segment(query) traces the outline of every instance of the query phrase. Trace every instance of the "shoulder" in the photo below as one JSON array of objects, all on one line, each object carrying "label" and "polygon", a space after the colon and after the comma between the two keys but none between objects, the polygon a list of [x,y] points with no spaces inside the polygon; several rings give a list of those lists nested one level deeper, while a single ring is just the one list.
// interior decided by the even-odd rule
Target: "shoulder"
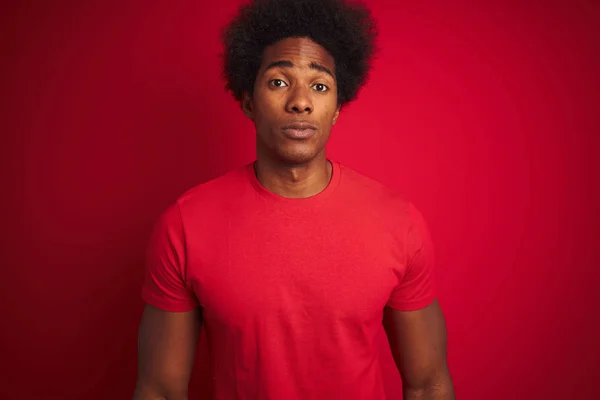
[{"label": "shoulder", "polygon": [[241,166],[233,169],[224,174],[192,187],[186,190],[173,201],[168,206],[163,212],[160,218],[161,223],[172,226],[184,224],[188,221],[192,220],[196,222],[217,218],[227,212],[237,202],[242,198],[244,193],[247,189],[247,179],[245,175],[247,172],[247,166]]},{"label": "shoulder", "polygon": [[246,190],[247,179],[245,174],[247,173],[247,164],[233,169],[224,174],[210,180],[197,185],[187,190],[177,198],[176,205],[183,211],[192,209],[225,204],[233,199],[238,198],[242,191]]},{"label": "shoulder", "polygon": [[351,200],[357,207],[366,209],[370,214],[379,213],[384,217],[388,219],[404,219],[409,218],[414,207],[411,201],[407,195],[399,190],[393,188],[374,178],[345,165],[340,165],[340,169],[342,177],[342,186],[345,197]]},{"label": "shoulder", "polygon": [[363,219],[367,218],[392,230],[394,234],[405,237],[413,232],[419,232],[425,235],[428,231],[427,223],[420,210],[408,195],[401,191],[393,188],[370,176],[364,174],[344,165],[340,165],[342,180],[342,190],[344,202],[349,202],[355,212],[360,213]]},{"label": "shoulder", "polygon": [[341,166],[342,176],[345,182],[347,197],[351,197],[350,193],[353,193],[351,201],[360,214],[362,220],[367,219],[390,232],[393,238],[405,248],[408,256],[413,260],[418,260],[419,256],[423,261],[432,259],[433,246],[428,224],[423,215],[407,195],[384,184],[374,179],[347,167]]}]

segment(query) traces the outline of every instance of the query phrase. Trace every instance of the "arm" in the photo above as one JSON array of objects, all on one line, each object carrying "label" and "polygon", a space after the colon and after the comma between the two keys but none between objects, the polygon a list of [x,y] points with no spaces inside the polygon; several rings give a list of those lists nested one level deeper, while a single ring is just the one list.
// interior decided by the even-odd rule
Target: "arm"
[{"label": "arm", "polygon": [[146,268],[142,291],[142,297],[147,305],[143,314],[138,333],[138,376],[133,400],[188,400],[188,385],[195,357],[202,317],[202,309],[195,292],[187,280],[187,250],[185,244],[184,227],[178,204],[174,204],[165,211],[159,219],[154,230],[148,247]]},{"label": "arm", "polygon": [[188,385],[196,353],[196,346],[198,341],[201,324],[201,307],[187,312],[169,312],[147,305],[144,311],[138,333],[138,378],[133,400],[187,400]]},{"label": "arm", "polygon": [[439,303],[435,301],[427,307],[414,311],[400,311],[387,307],[384,311],[384,326],[395,362],[402,378],[404,400],[455,400],[454,390],[446,359],[446,332],[445,321]]}]

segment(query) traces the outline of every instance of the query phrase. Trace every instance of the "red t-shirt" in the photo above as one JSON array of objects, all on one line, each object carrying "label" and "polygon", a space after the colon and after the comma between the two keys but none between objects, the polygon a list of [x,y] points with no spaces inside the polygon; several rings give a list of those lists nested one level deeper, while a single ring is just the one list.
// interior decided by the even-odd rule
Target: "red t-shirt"
[{"label": "red t-shirt", "polygon": [[257,181],[252,163],[189,190],[164,212],[157,225],[150,245],[147,272],[142,295],[146,302],[165,311],[182,312],[201,306],[210,349],[216,399],[228,400],[385,399],[376,338],[382,329],[382,316],[385,305],[400,310],[416,310],[433,302],[433,253],[428,231],[421,215],[410,202],[378,183],[333,161],[333,177],[324,191],[308,199],[289,199],[270,192]]}]

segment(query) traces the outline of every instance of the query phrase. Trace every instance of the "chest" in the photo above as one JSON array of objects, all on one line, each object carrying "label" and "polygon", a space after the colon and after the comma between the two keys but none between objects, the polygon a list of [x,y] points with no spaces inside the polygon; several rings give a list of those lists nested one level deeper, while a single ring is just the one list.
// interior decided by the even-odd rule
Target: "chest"
[{"label": "chest", "polygon": [[386,230],[379,227],[345,221],[334,223],[321,223],[315,220],[293,220],[273,222],[242,219],[224,226],[214,235],[206,236],[202,246],[190,248],[188,277],[203,307],[206,316],[230,327],[251,320],[270,319],[279,316],[291,316],[295,318],[339,320],[360,324],[378,319],[402,271],[403,265],[400,246]]}]

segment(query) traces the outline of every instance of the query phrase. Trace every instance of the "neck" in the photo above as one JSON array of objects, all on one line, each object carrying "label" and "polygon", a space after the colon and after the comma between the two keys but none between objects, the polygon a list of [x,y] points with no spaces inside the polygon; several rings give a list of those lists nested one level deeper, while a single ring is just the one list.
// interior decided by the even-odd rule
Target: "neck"
[{"label": "neck", "polygon": [[292,165],[274,161],[265,157],[258,157],[254,165],[254,169],[258,180],[264,188],[272,192],[281,196],[289,198],[306,198],[316,195],[325,189],[329,184],[332,174],[332,166],[324,154],[317,157],[306,164]]}]

